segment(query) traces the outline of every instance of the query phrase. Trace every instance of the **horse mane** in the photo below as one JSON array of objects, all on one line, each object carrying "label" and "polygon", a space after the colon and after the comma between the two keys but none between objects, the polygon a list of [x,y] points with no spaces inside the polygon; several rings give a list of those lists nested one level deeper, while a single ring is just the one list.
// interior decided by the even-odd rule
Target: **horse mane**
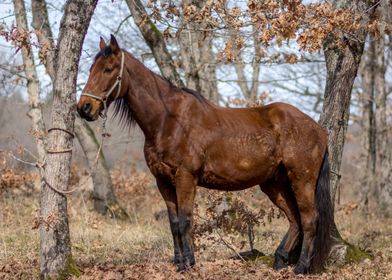
[{"label": "horse mane", "polygon": [[117,118],[121,126],[132,128],[136,123],[136,120],[135,120],[131,110],[131,108],[127,99],[125,98],[120,98],[113,101],[114,108],[112,118]]},{"label": "horse mane", "polygon": [[[129,105],[129,101],[125,98],[120,98],[113,101],[114,104],[113,117],[118,119],[121,125],[132,127],[134,126],[136,122],[132,113],[131,108]],[[163,80],[168,83],[171,89],[178,92],[189,94],[195,97],[198,101],[204,105],[208,105],[209,103],[208,99],[199,92],[186,87],[181,87],[177,86],[171,81],[167,78],[148,69],[151,73],[153,75]],[[94,63],[99,57],[108,57],[113,54],[113,52],[110,46],[106,46],[97,53],[94,59]],[[121,50],[129,55],[139,63],[145,67],[142,63],[131,54],[125,50]]]}]

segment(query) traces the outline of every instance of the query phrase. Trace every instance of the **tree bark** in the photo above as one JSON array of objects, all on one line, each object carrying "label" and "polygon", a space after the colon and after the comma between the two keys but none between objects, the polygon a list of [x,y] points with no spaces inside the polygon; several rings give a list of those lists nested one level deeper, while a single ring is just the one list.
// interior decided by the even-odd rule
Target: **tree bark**
[{"label": "tree bark", "polygon": [[184,85],[177,71],[172,58],[167,48],[162,34],[150,19],[143,5],[140,0],[125,0],[130,10],[133,17],[135,23],[138,27],[141,33],[152,52],[158,66],[163,76],[176,85],[182,87]]},{"label": "tree bark", "polygon": [[75,117],[75,134],[81,145],[88,162],[92,175],[94,188],[93,189],[93,193],[94,207],[96,211],[102,214],[109,213],[112,218],[123,220],[127,219],[129,217],[125,210],[120,206],[115,195],[109,170],[102,149],[100,150],[100,145],[97,140],[92,129],[85,121],[78,117]]},{"label": "tree bark", "polygon": [[[253,27],[253,41],[255,56],[252,63],[252,79],[250,85],[245,73],[245,65],[241,60],[234,64],[237,76],[238,82],[237,82],[240,88],[245,99],[252,101],[256,101],[258,94],[259,79],[260,69],[260,63],[256,59],[257,54],[260,50],[260,45],[257,40],[257,31],[255,27]],[[234,37],[240,33],[231,32],[232,39],[236,39]]]},{"label": "tree bark", "polygon": [[[380,31],[381,35],[377,40],[373,41],[375,56],[375,72],[374,87],[376,108],[375,112],[376,134],[376,147],[375,186],[372,190],[372,197],[374,197],[375,204],[373,208],[381,214],[387,214],[388,210],[392,205],[392,188],[390,187],[392,178],[391,171],[392,171],[391,158],[391,149],[388,149],[388,136],[387,113],[387,100],[388,92],[386,88],[386,83],[385,76],[386,72],[385,45],[385,36],[383,26]],[[388,4],[384,0],[379,7],[380,19],[381,23],[386,21],[386,14],[388,10]]]},{"label": "tree bark", "polygon": [[[326,61],[327,72],[327,76],[322,113],[320,119],[320,124],[327,129],[329,136],[329,141],[328,145],[330,157],[331,173],[331,193],[333,205],[335,205],[335,199],[340,179],[340,169],[342,157],[350,111],[350,103],[352,90],[361,59],[367,34],[367,26],[370,19],[370,15],[374,13],[374,8],[370,9],[376,3],[373,1],[367,1],[363,0],[357,2],[357,8],[359,13],[364,12],[359,29],[353,34],[355,39],[344,37],[340,38],[344,43],[344,47],[339,47],[336,43],[338,39],[333,34],[329,34],[324,42],[324,53]],[[351,1],[345,0],[334,1],[334,7],[339,8],[347,7],[352,4]]]},{"label": "tree bark", "polygon": [[72,152],[68,152],[73,146],[73,139],[72,135],[74,128],[76,93],[76,82],[78,67],[83,41],[96,5],[98,0],[69,0],[66,4],[60,26],[60,34],[55,54],[55,79],[53,85],[54,98],[52,106],[51,129],[48,134],[47,154],[44,173],[45,179],[41,192],[41,209],[40,213],[42,222],[40,226],[40,263],[41,279],[56,278],[62,278],[73,273],[77,274],[77,269],[72,260],[67,212],[67,199],[65,195],[54,190],[54,188],[62,191],[67,190],[69,178]]},{"label": "tree bark", "polygon": [[[370,19],[374,12],[374,5],[376,1],[371,1],[361,0],[356,2],[356,12],[363,15],[361,20],[359,29],[348,37],[342,34],[340,38],[336,38],[332,33],[328,35],[324,42],[323,48],[326,61],[327,75],[322,113],[320,119],[320,124],[327,129],[329,136],[328,148],[330,157],[331,177],[331,199],[334,208],[335,206],[335,199],[341,175],[340,170],[350,111],[350,103],[353,85],[357,74],[363,51],[368,29],[367,28]],[[335,244],[332,248],[330,256],[330,262],[337,263],[345,263],[354,254],[358,257],[357,261],[364,257],[368,257],[367,253],[343,240],[337,228],[335,222],[330,232]],[[335,8],[349,8],[352,2],[348,0],[335,0],[333,4]],[[336,43],[339,39],[343,41],[343,46],[338,46]]]},{"label": "tree bark", "polygon": [[[128,216],[124,209],[119,204],[115,195],[108,167],[107,166],[106,161],[102,152],[98,153],[99,149],[99,144],[97,138],[89,125],[76,114],[75,123],[75,133],[84,153],[86,156],[92,174],[94,207],[96,211],[102,214],[110,213],[112,217],[120,219],[126,219]],[[47,8],[45,0],[32,0],[33,27],[37,32],[37,36],[41,47],[46,46],[47,51],[44,63],[48,74],[53,83],[55,79],[54,64],[54,43],[49,21]],[[98,158],[96,161],[96,156],[98,154]]]},{"label": "tree bark", "polygon": [[375,108],[374,84],[375,78],[374,64],[375,60],[374,44],[371,42],[364,55],[361,71],[361,84],[363,92],[361,97],[363,112],[361,122],[362,131],[361,144],[361,155],[364,171],[360,181],[361,187],[361,204],[366,212],[368,210],[369,194],[374,185],[376,162],[376,137]]},{"label": "tree bark", "polygon": [[[211,33],[197,30],[201,28],[201,24],[194,22],[190,22],[181,24],[186,28],[180,32],[179,39],[181,58],[181,64],[185,71],[185,75],[187,86],[190,88],[200,92],[209,100],[217,104],[219,101],[219,96],[217,88],[216,75],[216,62],[215,55],[213,52],[213,37]],[[199,1],[189,0],[182,1],[182,5],[195,5],[199,10],[206,4],[206,0]]]},{"label": "tree bark", "polygon": [[[32,121],[32,134],[35,139],[39,160],[41,162],[44,158],[46,153],[45,150],[45,127],[42,114],[40,98],[40,86],[36,71],[34,59],[29,37],[27,37],[27,45],[21,49],[25,74],[27,78],[27,88],[29,99],[29,104],[30,108],[28,115]],[[29,30],[26,17],[26,11],[24,3],[24,0],[14,0],[14,8],[16,12],[16,19],[18,31],[21,33],[26,32]]]}]

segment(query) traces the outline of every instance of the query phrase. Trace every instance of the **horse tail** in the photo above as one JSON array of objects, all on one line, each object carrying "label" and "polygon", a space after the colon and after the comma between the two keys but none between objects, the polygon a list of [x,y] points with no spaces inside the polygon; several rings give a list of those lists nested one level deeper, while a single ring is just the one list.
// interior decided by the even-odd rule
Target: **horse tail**
[{"label": "horse tail", "polygon": [[312,272],[318,272],[323,269],[330,252],[332,244],[332,241],[330,233],[333,226],[334,220],[333,206],[332,205],[330,190],[330,169],[328,153],[328,148],[324,155],[323,161],[321,165],[316,187],[315,196],[316,209],[318,214],[318,219],[316,225],[316,234],[313,245],[313,255],[311,258],[310,268]]}]

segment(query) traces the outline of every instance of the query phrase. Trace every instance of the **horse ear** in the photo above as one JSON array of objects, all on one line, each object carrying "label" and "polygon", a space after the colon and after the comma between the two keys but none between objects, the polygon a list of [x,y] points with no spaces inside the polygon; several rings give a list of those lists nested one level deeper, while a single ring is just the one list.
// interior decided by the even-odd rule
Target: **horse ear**
[{"label": "horse ear", "polygon": [[110,41],[110,46],[114,54],[118,53],[119,51],[120,53],[120,48],[115,37],[111,34]]},{"label": "horse ear", "polygon": [[105,40],[101,37],[100,38],[99,46],[101,50],[105,48],[106,46]]}]

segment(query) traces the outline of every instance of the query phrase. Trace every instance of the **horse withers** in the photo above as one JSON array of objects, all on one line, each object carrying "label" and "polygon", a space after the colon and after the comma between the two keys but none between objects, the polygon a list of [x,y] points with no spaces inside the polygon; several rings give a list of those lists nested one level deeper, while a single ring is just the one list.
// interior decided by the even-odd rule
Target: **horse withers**
[{"label": "horse withers", "polygon": [[294,107],[284,103],[275,103],[255,108],[225,108],[214,105],[197,92],[186,88],[179,88],[147,68],[129,53],[120,48],[115,38],[111,35],[110,44],[106,45],[102,37],[99,44],[100,50],[96,56],[86,85],[77,106],[80,116],[89,121],[97,120],[100,115],[106,115],[107,108],[113,103],[115,115],[129,124],[138,123],[145,136],[144,154],[148,167],[156,179],[158,188],[167,206],[174,246],[174,262],[180,272],[195,264],[192,234],[192,215],[197,186],[224,191],[236,191],[259,185],[262,191],[268,195],[272,202],[284,212],[290,224],[287,232],[275,253],[274,268],[279,269],[295,263],[295,273],[309,273],[321,271],[330,250],[330,231],[333,221],[333,216],[329,185],[329,169],[326,131],[311,118]]}]

